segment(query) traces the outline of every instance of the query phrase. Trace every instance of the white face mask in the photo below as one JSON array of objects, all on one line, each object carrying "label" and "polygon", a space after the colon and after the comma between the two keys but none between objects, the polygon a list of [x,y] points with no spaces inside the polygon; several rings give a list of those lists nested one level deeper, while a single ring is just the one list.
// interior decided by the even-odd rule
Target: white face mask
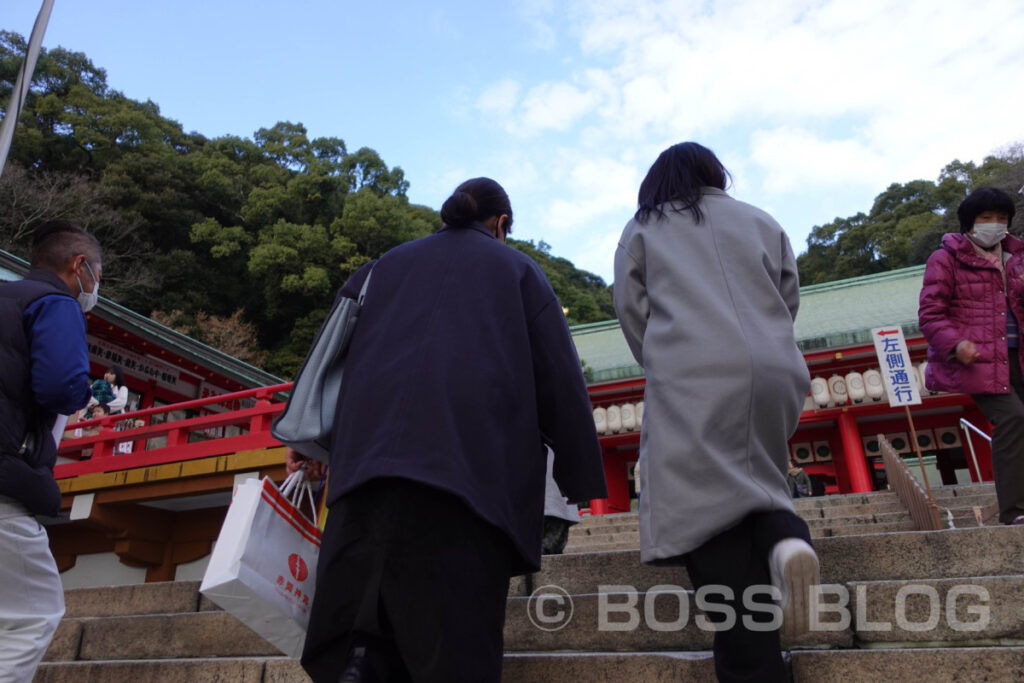
[{"label": "white face mask", "polygon": [[99,284],[88,262],[86,260],[85,265],[89,272],[94,284],[93,291],[89,293],[85,291],[80,279],[76,274],[76,278],[80,288],[80,292],[77,299],[84,314],[88,312],[98,303],[98,294]]},{"label": "white face mask", "polygon": [[974,242],[985,248],[991,248],[1000,242],[1005,236],[1007,232],[1007,225],[1000,223],[976,223],[973,227],[971,236]]}]

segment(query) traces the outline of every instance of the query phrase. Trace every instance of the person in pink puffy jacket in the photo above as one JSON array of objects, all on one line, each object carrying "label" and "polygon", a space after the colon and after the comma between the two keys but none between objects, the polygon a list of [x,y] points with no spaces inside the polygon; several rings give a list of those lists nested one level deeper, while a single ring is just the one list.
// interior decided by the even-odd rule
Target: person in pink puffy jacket
[{"label": "person in pink puffy jacket", "polygon": [[1008,233],[1015,209],[1012,199],[998,188],[986,187],[973,191],[957,209],[961,232],[943,235],[941,246],[928,259],[919,301],[919,325],[929,344],[925,384],[929,390],[968,393],[993,425],[992,454],[1000,521],[1006,524],[1024,524],[1024,384],[1021,365],[1019,321],[1024,319],[1024,242]]}]

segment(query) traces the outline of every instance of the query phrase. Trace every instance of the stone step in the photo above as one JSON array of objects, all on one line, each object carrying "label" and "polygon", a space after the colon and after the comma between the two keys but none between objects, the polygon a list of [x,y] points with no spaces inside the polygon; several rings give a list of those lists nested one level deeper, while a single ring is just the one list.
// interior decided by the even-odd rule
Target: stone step
[{"label": "stone step", "polygon": [[977,505],[976,501],[995,501],[995,487],[987,490],[966,490],[953,496],[942,496],[933,490],[932,495],[936,503],[942,503],[946,505]]},{"label": "stone step", "polygon": [[579,526],[586,528],[607,525],[632,524],[638,523],[639,513],[635,512],[609,514],[594,516],[586,516],[581,519]]},{"label": "stone step", "polygon": [[865,514],[876,514],[900,512],[907,512],[907,508],[898,500],[894,500],[883,503],[873,503],[861,505],[841,506],[830,506],[821,508],[822,518],[837,518]]},{"label": "stone step", "polygon": [[[825,607],[819,613],[822,626],[796,641],[783,640],[783,646],[844,648],[882,644],[979,642],[1024,640],[1024,575],[998,576],[858,582],[825,586]],[[629,585],[601,584],[594,593],[569,594],[554,586],[544,586],[529,597],[508,598],[504,635],[506,651],[571,651],[584,652],[708,650],[714,634],[700,613],[693,593],[680,584],[664,584],[652,591],[635,589]],[[64,619],[45,659],[49,662],[267,657],[280,655],[275,648],[226,612],[208,612]],[[721,599],[711,595],[709,602],[720,603]]]},{"label": "stone step", "polygon": [[563,550],[563,554],[585,554],[628,551],[637,551],[639,546],[639,541],[631,542],[611,543],[597,543],[585,545],[577,545],[567,544],[566,548]]},{"label": "stone step", "polygon": [[[858,581],[946,578],[962,576],[995,576],[1024,574],[1024,526],[990,526],[982,528],[921,532],[906,532],[849,535],[816,539],[814,544],[820,559],[823,582],[842,583]],[[643,590],[658,584],[689,585],[683,568],[664,568],[641,565],[636,549],[543,557],[541,570],[529,578],[533,585],[557,584],[572,594],[596,592],[598,584],[628,584]]]},{"label": "stone step", "polygon": [[917,531],[917,526],[909,517],[904,521],[899,521],[876,523],[870,525],[856,524],[834,524],[827,528],[828,536],[834,537],[850,535],[879,534],[899,532]]},{"label": "stone step", "polygon": [[911,520],[909,513],[905,512],[886,512],[874,514],[854,515],[845,517],[804,519],[810,529],[821,528],[827,528],[832,526],[853,525],[864,525],[881,524],[895,522],[902,522]]},{"label": "stone step", "polygon": [[[628,651],[702,651],[711,649],[714,634],[704,615],[697,611],[693,592],[678,590],[653,593],[615,591],[611,585],[599,594],[565,596],[560,594],[547,602],[536,597],[510,598],[506,610],[504,645],[506,652],[546,651],[605,652]],[[853,631],[849,628],[820,631],[801,638],[799,644],[811,647],[850,647],[854,645]],[[794,644],[784,640],[784,647]]]},{"label": "stone step", "polygon": [[937,643],[969,644],[981,641],[1024,641],[1024,573],[1012,576],[971,577],[901,581],[849,582],[845,587],[847,594],[836,595],[836,600],[849,595],[849,611],[853,618],[851,624],[858,645],[927,644]]},{"label": "stone step", "polygon": [[[1020,673],[1024,668],[1024,647],[996,647],[923,648],[874,650],[796,651],[785,653],[794,683],[887,683],[895,680],[922,679],[932,683],[960,683],[964,681],[1021,681]],[[639,683],[660,683],[664,681],[714,681],[713,661],[709,652],[679,653],[658,653],[571,654],[533,653],[505,655],[504,683],[532,683],[537,680],[558,683],[583,680],[595,683],[618,683],[624,680]]]},{"label": "stone step", "polygon": [[[816,539],[815,546],[821,561],[823,581],[831,583],[893,579],[942,578],[961,576],[992,576],[1024,573],[1024,527],[996,525],[977,528],[924,532],[849,535]],[[512,580],[511,595],[529,595],[528,585],[558,584],[571,593],[595,592],[598,582],[634,585],[641,589],[664,583],[688,585],[684,569],[649,567],[640,564],[639,552],[634,548],[543,557],[541,571],[526,578],[517,577]],[[194,581],[141,584],[102,588],[71,589],[65,592],[66,618],[203,612],[219,610],[210,601],[198,595],[199,583]]]},{"label": "stone step", "polygon": [[666,681],[715,681],[713,658],[710,652],[626,652],[622,653],[514,653],[505,655],[502,679],[503,683],[535,683],[539,681],[554,683],[568,683],[579,681],[598,683],[621,683],[625,681],[640,683],[660,683]]},{"label": "stone step", "polygon": [[[35,678],[35,683],[206,683],[309,683],[310,679],[296,660],[271,658],[225,659],[191,659],[81,662],[62,664],[42,664]],[[587,681],[617,683],[625,680],[641,683],[671,680],[714,680],[713,660],[710,652],[633,653],[584,654],[576,653],[521,653],[505,654],[502,677],[503,683],[518,683]]]},{"label": "stone step", "polygon": [[[908,512],[884,512],[879,514],[833,518],[806,519],[812,539],[856,534],[913,531],[918,529]],[[569,553],[590,552],[602,552],[612,550],[640,550],[640,540],[638,530],[601,533],[596,529],[588,534],[571,534],[563,552]],[[970,525],[966,524],[956,524],[956,528],[962,528]]]},{"label": "stone step", "polygon": [[865,493],[837,494],[823,496],[794,499],[794,507],[798,510],[809,508],[816,508],[872,504],[876,503],[880,504],[898,501],[898,497],[894,491],[877,491]]},{"label": "stone step", "polygon": [[[811,632],[794,641],[783,637],[783,647],[842,648],[902,644],[952,645],[1024,640],[1024,575],[1001,577],[970,577],[936,580],[861,582],[823,586],[822,604]],[[509,598],[505,626],[505,651],[532,651],[703,650],[712,647],[713,628],[699,611],[694,593],[668,584],[650,592],[635,591],[626,586],[605,585],[597,594],[565,595],[552,586],[540,589],[533,597]],[[715,605],[723,601],[716,593],[707,599]]]},{"label": "stone step", "polygon": [[[793,651],[787,654],[794,683],[846,683],[856,681],[865,683],[924,678],[930,683],[959,683],[963,681],[1019,681],[1024,667],[1024,646],[967,647],[818,650]],[[639,683],[658,683],[668,680],[714,681],[713,661],[709,652],[623,652],[619,653],[512,653],[504,657],[503,683],[532,683],[536,681],[559,683],[584,680],[595,683],[618,683],[624,680]],[[152,661],[79,662],[63,664],[42,664],[35,678],[35,683],[242,683],[308,683],[309,679],[294,660],[278,658],[218,659],[187,659]]]},{"label": "stone step", "polygon": [[209,611],[205,612],[90,618],[64,618],[45,657],[47,661],[95,660],[136,660],[182,658],[276,656],[281,655],[280,651],[226,612]]},{"label": "stone step", "polygon": [[[950,516],[952,516],[952,528],[960,529],[969,528],[977,528],[979,525],[972,509],[956,510],[949,510],[939,509],[939,518],[943,528],[950,528]],[[995,526],[999,524],[995,516],[985,521],[985,511],[982,510],[983,526]]]},{"label": "stone step", "polygon": [[604,552],[600,549],[609,548],[631,550],[639,550],[640,546],[639,536],[635,534],[633,538],[623,538],[618,540],[593,538],[567,544],[563,552]]},{"label": "stone step", "polygon": [[[904,506],[897,501],[880,504],[871,504],[848,506],[813,507],[798,510],[798,513],[809,525],[820,520],[829,520],[833,519],[875,517],[880,521],[888,521],[885,516],[900,515],[907,516],[909,514]],[[585,536],[592,536],[636,530],[639,525],[639,516],[633,515],[629,517],[618,516],[614,523],[605,520],[585,521],[569,528],[570,537]]]},{"label": "stone step", "polygon": [[932,493],[935,498],[956,497],[982,495],[995,495],[995,487],[993,482],[986,482],[979,484],[965,484],[948,486],[932,487]]},{"label": "stone step", "polygon": [[570,538],[570,543],[591,545],[596,544],[621,543],[635,543],[637,548],[639,548],[639,534],[638,530],[634,528],[633,530],[613,533],[600,534],[596,534],[574,538]]},{"label": "stone step", "polygon": [[[167,660],[88,661],[55,663],[43,663],[39,668],[32,683],[195,683],[201,681],[205,683],[287,683],[311,680],[302,673],[300,678],[292,674],[291,660],[285,660],[289,665],[281,668],[281,661],[257,658],[187,658]],[[283,669],[290,675],[283,677],[274,673]]]},{"label": "stone step", "polygon": [[867,683],[907,680],[921,680],[930,683],[959,683],[963,681],[994,681],[1003,682],[1020,681],[1024,665],[1024,647],[1005,646],[1001,647],[958,647],[816,651],[795,651],[791,653],[791,669],[794,683],[848,683],[852,681]]},{"label": "stone step", "polygon": [[611,525],[590,526],[578,525],[569,528],[569,538],[581,537],[598,536],[606,534],[637,531],[638,527],[638,520],[632,523],[627,523]]},{"label": "stone step", "polygon": [[65,617],[100,617],[174,613],[181,612],[197,612],[200,608],[199,582],[193,581],[150,583],[108,587],[73,589],[65,591]]}]

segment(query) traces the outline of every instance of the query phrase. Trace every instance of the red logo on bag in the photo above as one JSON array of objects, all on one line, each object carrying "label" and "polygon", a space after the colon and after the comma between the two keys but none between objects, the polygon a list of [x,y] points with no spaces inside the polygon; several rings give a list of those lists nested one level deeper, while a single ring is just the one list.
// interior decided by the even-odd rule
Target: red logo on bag
[{"label": "red logo on bag", "polygon": [[308,577],[309,571],[306,563],[298,554],[294,553],[289,556],[288,561],[289,570],[294,578],[298,581],[305,581]]}]

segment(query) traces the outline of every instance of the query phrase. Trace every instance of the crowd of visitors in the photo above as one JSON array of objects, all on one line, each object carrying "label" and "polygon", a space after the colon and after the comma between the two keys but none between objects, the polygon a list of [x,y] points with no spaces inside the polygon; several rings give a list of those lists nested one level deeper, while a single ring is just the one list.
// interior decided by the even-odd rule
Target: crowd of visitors
[{"label": "crowd of visitors", "polygon": [[[561,305],[539,265],[504,243],[514,224],[510,198],[498,182],[481,176],[460,184],[442,206],[443,227],[435,234],[397,247],[355,272],[337,296],[355,298],[372,273],[348,355],[332,434],[326,521],[302,665],[314,680],[500,680],[503,654],[502,632],[510,577],[539,569],[541,555],[562,553],[581,502],[607,496],[601,453],[585,382]],[[623,231],[615,253],[614,304],[627,344],[646,374],[645,412],[635,479],[643,564],[685,567],[694,586],[729,586],[735,624],[714,634],[715,671],[720,681],[786,681],[779,633],[798,636],[809,628],[810,593],[819,580],[819,561],[792,499],[817,494],[811,478],[788,457],[787,441],[795,430],[811,380],[793,332],[800,296],[795,256],[784,231],[768,213],[728,195],[729,173],[711,149],[688,141],[662,151],[640,184],[636,212]],[[53,478],[58,414],[91,420],[124,412],[129,398],[122,367],[112,366],[90,385],[83,314],[96,304],[102,269],[99,243],[78,225],[58,220],[40,227],[34,236],[31,269],[22,282],[0,284],[0,352],[6,371],[0,378],[0,576],[0,680],[30,680],[63,613],[63,594],[45,530],[33,517],[56,515],[61,498]],[[1001,522],[1024,525],[1024,387],[1019,322],[1024,319],[1024,242],[1009,234],[1015,205],[1001,190],[980,187],[960,204],[960,234],[948,234],[928,262],[920,299],[920,327],[929,344],[928,389],[968,393],[994,426],[992,449]],[[323,468],[289,448],[286,465],[318,478]],[[749,586],[773,586],[762,606],[739,600]],[[781,628],[757,628],[773,615],[767,603],[781,606]]]}]

